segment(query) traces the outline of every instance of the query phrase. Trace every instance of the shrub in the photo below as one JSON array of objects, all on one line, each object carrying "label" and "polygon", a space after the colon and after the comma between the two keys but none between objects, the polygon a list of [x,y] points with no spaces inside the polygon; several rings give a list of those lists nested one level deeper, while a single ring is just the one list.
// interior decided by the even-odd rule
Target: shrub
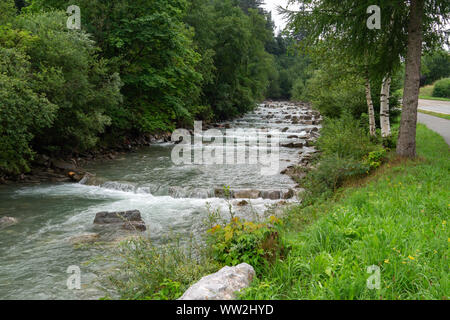
[{"label": "shrub", "polygon": [[301,182],[306,190],[303,196],[303,204],[307,205],[319,198],[327,198],[332,195],[334,191],[343,185],[345,181],[351,178],[364,175],[380,166],[386,155],[386,151],[382,148],[381,143],[377,143],[376,139],[371,138],[363,127],[360,121],[355,119],[351,115],[345,114],[340,118],[336,119],[327,119],[321,132],[321,137],[317,140],[317,145],[321,152],[321,156],[315,169],[310,170]]},{"label": "shrub", "polygon": [[385,161],[387,152],[384,148],[380,148],[379,150],[373,151],[368,154],[364,161],[365,164],[371,169],[376,169],[381,166],[381,164]]},{"label": "shrub", "polygon": [[178,241],[172,241],[165,245],[155,245],[149,239],[143,238],[140,238],[120,243],[120,249],[117,254],[120,259],[120,267],[118,272],[110,277],[109,281],[119,294],[122,299],[143,300],[173,300],[179,298],[190,285],[198,280],[204,275],[216,272],[221,267],[218,263],[209,258],[203,251],[203,247],[197,247],[193,244],[186,246],[181,245]]},{"label": "shrub", "polygon": [[228,224],[215,226],[208,231],[209,236],[207,240],[211,246],[214,259],[226,265],[236,265],[244,262],[250,264],[256,269],[262,268],[268,262],[277,257],[278,253],[283,251],[283,245],[281,244],[278,236],[277,227],[283,224],[281,221],[272,215],[266,222],[258,223],[242,220],[235,216]]},{"label": "shrub", "polygon": [[335,190],[342,186],[345,181],[351,177],[360,176],[365,174],[370,170],[370,166],[362,161],[349,158],[343,158],[336,154],[327,156],[321,158],[319,163],[316,169],[309,171],[305,178],[303,180],[303,186],[306,190],[303,196],[303,204],[309,205],[318,198],[327,198],[332,195]]},{"label": "shrub", "polygon": [[360,122],[354,119],[349,115],[345,115],[338,119],[327,119],[321,131],[321,136],[318,140],[317,145],[324,155],[325,156],[335,155],[340,158],[346,158],[361,159],[370,152],[376,150],[376,145],[371,141],[370,137],[364,129],[360,126]]},{"label": "shrub", "polygon": [[433,97],[439,97],[446,98],[450,98],[450,78],[448,78],[437,81],[435,84],[433,92]]}]

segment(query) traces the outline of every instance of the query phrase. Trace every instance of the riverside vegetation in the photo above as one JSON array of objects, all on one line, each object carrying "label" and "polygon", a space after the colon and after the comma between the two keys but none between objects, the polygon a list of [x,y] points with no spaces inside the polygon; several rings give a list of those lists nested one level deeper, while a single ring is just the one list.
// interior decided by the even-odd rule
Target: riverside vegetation
[{"label": "riverside vegetation", "polygon": [[[215,208],[209,208],[203,239],[187,241],[169,239],[165,246],[140,237],[124,241],[117,252],[118,270],[107,282],[124,299],[177,299],[194,281],[225,266],[247,262],[256,269],[256,278],[252,286],[240,294],[241,299],[446,299],[450,293],[448,258],[449,175],[448,148],[443,139],[423,126],[416,127],[414,106],[419,94],[420,60],[424,59],[429,67],[423,70],[430,84],[448,76],[448,53],[443,53],[441,37],[430,27],[448,16],[448,1],[433,0],[433,5],[425,5],[423,0],[411,0],[411,6],[399,1],[382,7],[384,33],[368,32],[366,26],[366,9],[373,1],[360,1],[361,7],[353,8],[354,1],[317,0],[317,10],[307,14],[288,13],[290,21],[285,34],[274,35],[274,22],[258,0],[199,0],[79,1],[83,19],[82,31],[67,30],[65,10],[72,2],[63,0],[33,0],[25,7],[23,1],[0,1],[0,133],[0,177],[17,177],[31,170],[36,153],[56,157],[80,156],[101,148],[108,148],[144,135],[169,132],[177,127],[191,127],[194,120],[209,122],[233,118],[252,110],[263,99],[292,99],[309,101],[326,119],[316,144],[320,155],[306,166],[296,168],[294,178],[305,191],[299,195],[301,203],[292,204],[282,213],[274,209],[249,221],[236,217],[230,205],[229,219],[223,221]],[[381,267],[381,288],[370,291],[366,285],[368,267],[374,265]],[[404,89],[404,104],[400,118],[398,89]],[[441,80],[437,90],[445,93],[449,81]],[[422,36],[429,52],[421,57]],[[312,1],[297,1],[309,5]]]},{"label": "riverside vegetation", "polygon": [[[317,169],[310,171],[305,179],[309,186],[316,185],[321,187],[309,189],[306,199],[302,204],[289,206],[279,218],[274,216],[247,221],[231,216],[229,222],[218,222],[214,210],[210,210],[209,230],[205,235],[206,247],[196,242],[187,245],[171,242],[165,246],[155,247],[148,240],[140,239],[122,243],[122,254],[125,259],[119,274],[111,279],[123,299],[177,299],[193,283],[205,275],[216,271],[225,265],[236,265],[245,261],[255,267],[256,275],[253,285],[240,295],[240,299],[448,299],[450,289],[448,260],[450,235],[448,228],[449,193],[450,187],[448,153],[448,147],[442,138],[422,125],[418,127],[418,143],[419,157],[413,161],[397,158],[390,149],[383,149],[379,143],[361,144],[345,144],[350,147],[345,150],[329,148],[325,142],[335,133],[333,129],[325,130],[319,141],[322,146],[322,155]],[[378,265],[381,270],[381,287],[377,290],[367,289],[367,266]],[[351,156],[350,164],[343,161],[328,162],[328,157],[338,159],[352,148],[360,152],[360,158]],[[336,141],[361,137],[352,135],[351,130],[342,130]],[[361,129],[355,125],[353,133]]]}]

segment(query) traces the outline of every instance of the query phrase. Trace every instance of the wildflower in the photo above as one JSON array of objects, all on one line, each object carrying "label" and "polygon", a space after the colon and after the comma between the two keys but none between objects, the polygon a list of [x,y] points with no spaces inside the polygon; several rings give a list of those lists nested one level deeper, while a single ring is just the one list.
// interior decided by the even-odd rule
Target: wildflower
[{"label": "wildflower", "polygon": [[411,260],[415,260],[416,259],[412,256],[410,255],[407,257]]},{"label": "wildflower", "polygon": [[384,262],[384,263],[389,264],[390,263],[389,259],[385,259]]}]

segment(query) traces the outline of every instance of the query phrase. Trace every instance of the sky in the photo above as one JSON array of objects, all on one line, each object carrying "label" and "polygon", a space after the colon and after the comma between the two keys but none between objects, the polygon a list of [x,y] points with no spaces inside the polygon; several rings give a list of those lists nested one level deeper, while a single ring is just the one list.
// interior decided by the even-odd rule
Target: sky
[{"label": "sky", "polygon": [[278,14],[276,10],[277,6],[281,6],[286,7],[288,0],[265,0],[265,5],[263,6],[267,11],[272,12],[272,17],[275,22],[277,29],[282,29],[285,27],[286,23],[283,19],[281,15]]}]

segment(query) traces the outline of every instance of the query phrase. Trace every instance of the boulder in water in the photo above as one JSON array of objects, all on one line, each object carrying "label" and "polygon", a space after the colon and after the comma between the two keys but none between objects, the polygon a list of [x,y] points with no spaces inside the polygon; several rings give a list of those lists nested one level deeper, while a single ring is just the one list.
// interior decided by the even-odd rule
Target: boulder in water
[{"label": "boulder in water", "polygon": [[239,199],[256,199],[260,198],[261,194],[262,193],[258,190],[237,190],[235,191],[234,192],[234,198]]},{"label": "boulder in water", "polygon": [[145,223],[142,219],[141,214],[137,209],[132,211],[120,212],[101,212],[97,213],[93,224],[104,225],[115,225],[119,226],[123,229],[128,230],[132,230],[145,231],[146,227]]},{"label": "boulder in water", "polygon": [[245,263],[240,264],[240,265],[233,267],[226,266],[216,273],[204,277],[198,282],[191,286],[183,295],[179,300],[234,300],[236,297],[236,293],[250,285],[255,275],[253,267]]},{"label": "boulder in water", "polygon": [[5,217],[0,218],[0,228],[4,228],[18,223],[18,219],[11,217],[3,216]]},{"label": "boulder in water", "polygon": [[281,191],[279,190],[265,190],[267,191],[263,191],[262,190],[261,195],[263,199],[277,200],[281,199],[282,195]]},{"label": "boulder in water", "polygon": [[72,163],[61,160],[51,160],[51,163],[54,168],[66,171],[74,171],[76,170],[76,166]]}]

